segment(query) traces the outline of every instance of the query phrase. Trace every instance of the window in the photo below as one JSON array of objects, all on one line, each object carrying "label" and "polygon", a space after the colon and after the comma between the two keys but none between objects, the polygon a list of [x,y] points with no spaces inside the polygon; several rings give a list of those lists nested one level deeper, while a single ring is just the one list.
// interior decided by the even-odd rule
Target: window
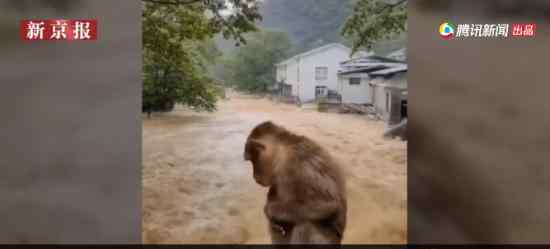
[{"label": "window", "polygon": [[316,86],[315,91],[315,95],[316,99],[318,97],[323,97],[327,95],[327,87],[325,86]]},{"label": "window", "polygon": [[349,84],[352,85],[360,85],[361,83],[361,78],[350,78],[349,80]]},{"label": "window", "polygon": [[328,79],[328,67],[316,67],[315,70],[315,80],[319,81],[323,81]]}]

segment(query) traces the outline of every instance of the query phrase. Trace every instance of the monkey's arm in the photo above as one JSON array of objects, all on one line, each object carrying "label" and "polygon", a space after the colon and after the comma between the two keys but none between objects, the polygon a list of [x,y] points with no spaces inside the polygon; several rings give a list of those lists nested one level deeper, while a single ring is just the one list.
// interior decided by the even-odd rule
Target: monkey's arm
[{"label": "monkey's arm", "polygon": [[322,220],[332,216],[340,211],[341,207],[341,204],[335,201],[327,201],[316,200],[312,201],[308,201],[304,203],[300,203],[295,201],[272,201],[267,203],[264,209],[266,216],[271,220],[283,222],[296,222],[306,220]]},{"label": "monkey's arm", "polygon": [[278,180],[276,188],[276,197],[269,201],[266,205],[264,210],[268,218],[281,221],[289,221],[293,222],[305,220],[322,220],[344,211],[342,209],[342,203],[338,192],[338,188],[330,179],[323,179],[322,175],[315,171],[305,171],[303,172],[295,172],[286,176],[287,177]]},{"label": "monkey's arm", "polygon": [[264,210],[267,217],[270,221],[272,229],[284,235],[288,231],[290,231],[293,226],[305,222],[311,222],[320,226],[334,231],[337,236],[342,237],[343,235],[346,224],[346,211],[345,204],[338,203],[335,201],[331,201],[313,200],[302,203],[298,202],[295,200],[275,200],[267,203]]}]

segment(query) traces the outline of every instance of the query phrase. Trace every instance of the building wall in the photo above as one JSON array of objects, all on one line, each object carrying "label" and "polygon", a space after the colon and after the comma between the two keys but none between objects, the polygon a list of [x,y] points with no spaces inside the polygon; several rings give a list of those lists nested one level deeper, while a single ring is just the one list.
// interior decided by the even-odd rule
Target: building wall
[{"label": "building wall", "polygon": [[293,96],[297,96],[298,94],[298,79],[297,75],[298,65],[296,61],[292,61],[285,64],[277,66],[277,73],[276,77],[277,81],[282,81],[292,86],[291,92]]},{"label": "building wall", "polygon": [[[277,80],[280,81],[284,80],[287,84],[292,85],[292,96],[299,96],[301,101],[309,101],[315,99],[315,88],[320,85],[325,86],[329,89],[337,91],[338,85],[338,76],[337,74],[340,67],[339,63],[350,59],[349,55],[350,51],[348,49],[338,46],[332,46],[322,51],[302,57],[284,64],[277,66]],[[319,81],[315,79],[315,67],[328,67],[327,80]]]},{"label": "building wall", "polygon": [[[307,101],[315,99],[315,86],[326,86],[328,89],[336,91],[338,86],[338,71],[340,68],[340,62],[351,59],[349,56],[350,50],[337,46],[335,46],[315,54],[310,55],[301,59],[300,64],[300,86],[299,93],[301,101]],[[321,81],[317,81],[315,78],[315,67],[328,67],[327,80]]]},{"label": "building wall", "polygon": [[[376,110],[382,117],[385,121],[389,117],[389,113],[390,107],[386,108],[386,103],[390,104],[391,96],[387,95],[388,91],[386,89],[384,85],[384,80],[380,78],[375,78],[372,82],[374,85],[374,106]],[[390,99],[387,98],[389,97]]]},{"label": "building wall", "polygon": [[[379,114],[380,114],[384,120],[389,120],[389,114],[391,110],[391,95],[390,91],[385,86],[391,86],[400,88],[407,89],[407,82],[406,73],[401,73],[395,75],[392,77],[386,79],[379,77],[372,79],[372,82],[375,86],[374,102],[374,106]],[[388,102],[388,108],[386,108],[386,99]]]},{"label": "building wall", "polygon": [[288,84],[292,86],[292,96],[298,96],[298,92],[299,86],[297,70],[298,70],[298,65],[297,61],[294,61],[287,64],[286,72]]},{"label": "building wall", "polygon": [[400,73],[395,75],[392,77],[385,80],[386,83],[391,85],[394,86],[405,89],[407,88],[407,80],[406,76],[407,76],[406,72],[402,73]]},{"label": "building wall", "polygon": [[[372,90],[369,85],[370,79],[367,74],[349,74],[351,75],[339,76],[339,83],[338,92],[341,94],[343,103],[362,104],[372,104]],[[350,78],[361,78],[361,81],[360,85],[349,85]]]},{"label": "building wall", "polygon": [[285,64],[283,65],[281,65],[277,66],[276,71],[276,78],[277,82],[287,81],[286,80],[287,75],[286,73],[287,65]]}]

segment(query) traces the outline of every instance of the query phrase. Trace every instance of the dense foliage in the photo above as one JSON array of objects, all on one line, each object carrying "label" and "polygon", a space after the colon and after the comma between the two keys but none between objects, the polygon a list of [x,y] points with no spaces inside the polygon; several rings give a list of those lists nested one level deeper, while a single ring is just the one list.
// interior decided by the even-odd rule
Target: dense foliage
[{"label": "dense foliage", "polygon": [[293,44],[292,54],[303,52],[332,42],[345,42],[340,35],[340,30],[346,19],[351,13],[353,3],[357,0],[265,0],[262,9],[263,20],[260,26],[270,29],[278,30],[287,32]]},{"label": "dense foliage", "polygon": [[215,109],[216,98],[222,87],[208,77],[206,65],[220,55],[211,41],[214,35],[220,33],[226,38],[230,38],[239,43],[245,43],[242,33],[256,30],[253,22],[260,18],[259,11],[255,1],[247,0],[231,0],[232,6],[230,11],[226,1],[200,0],[188,0],[184,1],[168,0],[143,0],[144,5],[143,14],[143,71],[144,75],[143,86],[143,98],[142,111],[148,113],[170,111],[178,103],[200,110],[211,111]]},{"label": "dense foliage", "polygon": [[352,15],[346,22],[342,30],[342,35],[351,40],[353,51],[356,51],[361,48],[365,48],[370,49],[378,41],[391,38],[406,30],[407,12],[406,6],[407,0],[390,1],[384,0],[359,0],[355,6]]},{"label": "dense foliage", "polygon": [[247,44],[237,49],[231,57],[224,63],[225,69],[225,77],[229,84],[240,90],[258,93],[263,92],[267,92],[271,86],[275,83],[275,64],[283,60],[288,56],[288,52],[291,47],[289,39],[285,33],[277,32],[264,31],[254,33],[248,40]]}]

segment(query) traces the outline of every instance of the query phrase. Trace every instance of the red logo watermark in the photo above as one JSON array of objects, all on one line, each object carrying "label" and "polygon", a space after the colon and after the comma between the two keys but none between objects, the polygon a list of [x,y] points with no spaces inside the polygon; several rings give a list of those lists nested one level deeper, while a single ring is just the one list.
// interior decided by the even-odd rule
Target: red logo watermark
[{"label": "red logo watermark", "polygon": [[513,24],[512,27],[512,36],[527,37],[531,37],[535,36],[536,24],[532,23],[530,24]]},{"label": "red logo watermark", "polygon": [[439,32],[442,36],[444,31],[450,33],[449,37],[462,38],[512,38],[535,37],[537,25],[534,23],[517,23],[509,24],[505,23],[495,24],[458,24],[455,32],[455,26],[451,26],[446,22],[447,27],[445,28],[443,24],[439,27]]},{"label": "red logo watermark", "polygon": [[97,40],[97,31],[98,29],[96,20],[72,19],[71,20],[59,19],[51,19],[47,20],[22,20],[20,23],[20,35],[21,39],[26,41],[47,40]]}]

